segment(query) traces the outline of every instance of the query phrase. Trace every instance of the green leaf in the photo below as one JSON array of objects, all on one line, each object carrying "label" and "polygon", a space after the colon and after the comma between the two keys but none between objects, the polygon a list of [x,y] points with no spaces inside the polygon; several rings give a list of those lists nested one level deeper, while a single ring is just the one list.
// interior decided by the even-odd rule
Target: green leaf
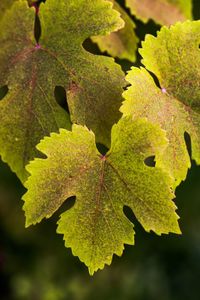
[{"label": "green leaf", "polygon": [[[0,0],[0,21],[1,19],[6,11],[6,10],[10,8],[15,1],[19,1],[17,0]],[[39,1],[40,0],[27,0],[27,1],[29,5],[30,6]]]},{"label": "green leaf", "polygon": [[165,168],[175,178],[175,187],[186,177],[187,171],[190,166],[190,159],[184,138],[184,132],[188,132],[191,138],[192,150],[192,158],[200,165],[200,52],[199,48],[200,40],[200,21],[187,21],[184,23],[178,23],[170,28],[163,27],[156,38],[148,34],[140,52],[143,58],[142,62],[146,68],[156,75],[161,88],[157,87],[151,75],[144,69],[133,68],[129,73],[126,79],[131,85],[124,94],[125,101],[121,109],[124,115],[130,114],[136,118],[141,117],[147,117],[151,122],[160,124],[163,129],[167,131],[167,137],[169,141],[169,145],[166,149],[163,154],[158,154],[157,159],[158,166]]},{"label": "green leaf", "polygon": [[2,17],[7,9],[9,9],[15,0],[1,0],[0,3],[0,21]]},{"label": "green leaf", "polygon": [[110,131],[113,123],[120,118],[119,106],[122,100],[121,96],[125,82],[123,73],[120,67],[110,58],[92,55],[83,49],[82,44],[85,39],[95,34],[106,34],[121,27],[123,23],[117,12],[112,9],[112,3],[102,0],[93,1],[79,0],[73,0],[63,1],[50,0],[40,6],[40,12],[42,31],[40,45],[36,45],[33,33],[35,15],[34,9],[28,7],[27,1],[19,0],[14,3],[4,16],[0,24],[1,31],[0,38],[0,87],[8,85],[9,91],[5,98],[0,102],[0,118],[1,122],[0,133],[0,153],[4,161],[9,163],[10,167],[14,170],[23,182],[27,176],[24,166],[37,155],[35,147],[42,137],[61,128],[69,128],[69,121],[68,114],[55,102],[54,90],[57,85],[65,88],[67,92],[67,99],[72,121],[81,124],[85,124],[95,132],[98,141],[109,145]]},{"label": "green leaf", "polygon": [[111,263],[113,254],[122,255],[124,244],[134,244],[134,234],[133,225],[122,212],[125,205],[131,208],[135,215],[146,231],[152,230],[158,234],[171,232],[180,233],[179,225],[177,221],[178,217],[175,212],[176,206],[172,200],[174,195],[171,189],[171,178],[160,168],[147,166],[144,162],[149,156],[156,155],[165,149],[167,142],[164,131],[143,119],[132,121],[131,116],[120,120],[117,125],[113,125],[111,148],[109,152],[104,156],[99,153],[96,148],[94,134],[85,127],[74,125],[72,132],[61,129],[59,134],[54,133],[49,137],[44,138],[37,147],[48,158],[44,159],[36,159],[27,166],[27,170],[31,175],[25,185],[28,190],[23,198],[25,202],[24,207],[26,218],[26,226],[39,222],[44,218],[49,218],[70,196],[76,196],[76,201],[74,206],[62,214],[58,224],[58,233],[64,234],[66,247],[71,247],[73,254],[88,266],[90,274]]},{"label": "green leaf", "polygon": [[109,0],[114,3],[114,9],[115,9],[120,12],[121,16],[125,23],[125,27],[120,30],[116,32],[114,32],[106,36],[101,36],[93,37],[92,40],[93,42],[97,43],[99,47],[102,52],[108,52],[111,56],[115,57],[119,57],[121,59],[125,59],[129,60],[133,62],[136,60],[136,54],[138,41],[139,41],[134,30],[136,26],[135,24],[125,11],[116,1],[112,0]]},{"label": "green leaf", "polygon": [[132,14],[146,23],[149,19],[153,19],[156,22],[162,25],[170,25],[175,23],[178,21],[183,21],[187,19],[192,19],[192,0],[126,0],[126,4],[130,9]]},{"label": "green leaf", "polygon": [[0,26],[1,30],[0,41],[1,46],[0,51],[0,86],[8,85],[9,90],[6,96],[0,102],[0,118],[1,122],[0,131],[0,153],[4,161],[9,163],[12,170],[16,172],[20,179],[24,181],[28,175],[25,169],[25,165],[39,153],[35,148],[37,144],[43,137],[60,128],[70,128],[70,123],[68,115],[56,102],[54,96],[54,87],[59,84],[59,65],[54,61],[49,61],[47,55],[36,48],[33,33],[34,10],[29,8],[26,1],[16,1],[11,9],[5,15]]},{"label": "green leaf", "polygon": [[[67,97],[71,115],[72,122],[84,125],[93,130],[96,136],[97,141],[104,144],[109,145],[110,141],[110,131],[113,125],[120,117],[119,109],[122,99],[122,92],[125,85],[124,75],[120,66],[116,64],[112,58],[90,54],[82,48],[83,41],[92,36],[108,34],[123,27],[124,23],[117,11],[113,10],[111,1],[99,0],[94,1],[92,0],[76,0],[64,1],[48,0],[45,5],[41,5],[41,12],[40,14],[43,32],[41,39],[41,44],[46,48],[48,47],[51,52],[56,54],[60,61],[65,62],[65,69],[68,81],[68,90]],[[60,21],[55,27],[56,20],[56,15]]]}]

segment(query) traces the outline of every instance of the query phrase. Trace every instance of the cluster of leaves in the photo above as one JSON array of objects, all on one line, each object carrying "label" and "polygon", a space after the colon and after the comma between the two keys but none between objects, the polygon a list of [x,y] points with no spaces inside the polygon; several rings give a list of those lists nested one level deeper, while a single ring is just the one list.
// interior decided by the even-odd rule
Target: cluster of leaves
[{"label": "cluster of leaves", "polygon": [[[45,1],[29,0],[3,0],[0,4],[0,98],[0,154],[2,158],[18,176],[27,189],[27,193],[23,196],[26,226],[38,223],[43,219],[51,217],[69,197],[76,197],[74,206],[62,214],[58,223],[57,232],[63,234],[66,246],[88,266],[90,274],[111,263],[113,254],[121,255],[125,244],[134,244],[134,234],[133,225],[123,213],[124,206],[129,206],[146,231],[153,231],[158,234],[173,232],[179,234],[180,230],[175,205],[173,201],[175,189],[186,176],[190,163],[190,158],[185,141],[185,134],[189,133],[191,140],[192,158],[200,165],[200,48],[200,21],[187,21],[168,27],[163,26],[156,38],[148,34],[140,50],[144,67],[140,68],[133,67],[126,77],[121,68],[111,57],[91,54],[82,47],[83,43],[88,37],[98,44],[100,50],[108,52],[112,56],[135,61],[138,39],[134,31],[135,25],[130,16],[115,0],[49,0]],[[191,19],[191,1],[127,0],[126,4],[130,11],[143,21],[153,18],[157,23],[169,25],[178,20]],[[64,90],[64,109],[55,100],[55,90],[61,86]],[[109,148],[106,154],[101,154],[96,147],[97,142]],[[40,25],[41,34],[37,35],[34,29],[36,23]],[[148,163],[155,157],[155,165]]]}]

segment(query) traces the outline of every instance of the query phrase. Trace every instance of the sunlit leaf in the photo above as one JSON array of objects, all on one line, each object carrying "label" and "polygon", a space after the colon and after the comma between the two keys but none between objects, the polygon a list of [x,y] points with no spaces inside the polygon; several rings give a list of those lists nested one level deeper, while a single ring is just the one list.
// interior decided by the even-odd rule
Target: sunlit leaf
[{"label": "sunlit leaf", "polygon": [[10,167],[14,170],[23,182],[26,177],[24,166],[37,154],[35,147],[42,137],[61,128],[69,128],[68,114],[57,104],[54,95],[55,86],[64,87],[67,93],[67,99],[72,121],[78,123],[85,124],[95,132],[98,141],[109,145],[110,131],[111,127],[120,117],[119,109],[121,101],[122,88],[124,84],[124,74],[112,58],[96,56],[84,50],[82,46],[83,41],[92,35],[107,34],[122,27],[123,23],[118,12],[114,11],[110,2],[102,0],[72,0],[64,1],[48,0],[45,4],[41,4],[39,13],[41,20],[42,34],[39,45],[35,42],[34,33],[35,8],[29,8],[26,0],[17,0],[6,12],[0,24],[0,87],[7,85],[9,91],[0,103],[0,153],[4,161],[9,163]]},{"label": "sunlit leaf", "polygon": [[169,145],[161,156],[160,153],[157,158],[158,164],[167,170],[175,178],[175,187],[186,177],[187,171],[191,164],[184,137],[185,132],[189,133],[191,138],[192,152],[192,158],[200,165],[200,52],[199,48],[200,40],[200,21],[188,21],[184,23],[179,23],[169,29],[163,26],[157,37],[148,35],[140,52],[143,58],[142,61],[146,68],[155,74],[160,84],[161,88],[157,87],[151,75],[144,69],[133,68],[127,76],[127,80],[131,85],[124,94],[125,101],[121,109],[124,115],[130,114],[136,118],[141,117],[147,117],[151,122],[159,124],[167,131],[167,137],[169,140]]},{"label": "sunlit leaf", "polygon": [[131,208],[135,215],[146,231],[152,230],[158,234],[173,232],[180,233],[179,225],[177,221],[178,217],[175,212],[176,207],[172,200],[174,196],[171,188],[171,178],[161,169],[156,166],[151,168],[145,164],[145,159],[163,151],[167,144],[164,131],[157,126],[150,124],[144,119],[134,121],[129,117],[120,120],[112,129],[112,137],[111,148],[105,156],[101,155],[96,148],[94,134],[85,127],[74,125],[72,132],[62,129],[59,134],[54,133],[49,137],[44,138],[37,147],[46,157],[46,159],[36,159],[27,166],[27,170],[31,175],[25,185],[28,191],[23,198],[27,226],[39,222],[44,218],[49,218],[70,196],[76,196],[76,201],[74,206],[62,214],[58,224],[58,233],[64,234],[66,247],[71,247],[74,255],[87,265],[91,274],[111,263],[113,254],[122,255],[124,244],[134,244],[134,235],[133,224],[128,220],[123,211],[125,205]]},{"label": "sunlit leaf", "polygon": [[141,19],[142,21],[146,22],[150,19],[152,19],[156,22],[163,25],[170,25],[175,23],[178,21],[183,21],[187,19],[192,19],[192,0],[126,0],[127,7],[129,7],[131,11],[136,17]]},{"label": "sunlit leaf", "polygon": [[116,32],[111,33],[110,35],[93,37],[92,40],[97,43],[101,51],[105,51],[109,53],[110,55],[114,57],[118,57],[122,59],[127,59],[131,61],[135,61],[136,59],[136,55],[138,39],[134,30],[136,26],[132,19],[129,16],[125,11],[116,1],[110,0],[110,1],[114,3],[114,4],[113,8],[120,12],[121,16],[125,23],[125,27]]}]

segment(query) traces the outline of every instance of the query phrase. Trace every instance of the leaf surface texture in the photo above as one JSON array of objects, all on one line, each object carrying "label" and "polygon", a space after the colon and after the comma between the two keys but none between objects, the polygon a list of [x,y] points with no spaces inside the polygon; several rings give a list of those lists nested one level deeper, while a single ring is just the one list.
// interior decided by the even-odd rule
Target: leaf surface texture
[{"label": "leaf surface texture", "polygon": [[165,150],[167,142],[164,132],[157,126],[148,123],[146,119],[141,119],[133,121],[131,117],[125,117],[113,126],[111,148],[104,157],[97,151],[94,134],[85,127],[73,125],[72,132],[61,129],[59,134],[54,133],[49,137],[45,137],[37,147],[46,157],[46,159],[37,158],[26,167],[31,175],[25,185],[28,190],[23,199],[27,226],[39,222],[44,218],[49,218],[70,196],[76,196],[76,201],[74,206],[62,214],[58,223],[58,232],[64,235],[66,247],[71,247],[74,255],[87,265],[91,274],[111,263],[113,254],[122,255],[124,244],[134,244],[134,235],[133,224],[128,220],[123,211],[125,205],[131,208],[135,215],[146,231],[152,230],[158,234],[171,232],[180,233],[178,222],[178,217],[175,212],[176,207],[173,201],[174,195],[171,189],[171,178],[161,168],[147,166],[144,162],[147,157],[154,155]]},{"label": "leaf surface texture", "polygon": [[101,36],[93,37],[92,40],[93,42],[97,43],[101,51],[105,52],[105,51],[109,53],[110,55],[114,57],[118,57],[121,59],[125,59],[129,60],[133,62],[136,60],[136,54],[138,41],[139,41],[136,35],[135,30],[136,25],[126,12],[116,1],[110,0],[114,4],[113,8],[120,12],[121,16],[125,23],[125,27],[121,29],[106,36]]},{"label": "leaf surface texture", "polygon": [[126,4],[130,9],[132,13],[132,14],[136,15],[136,17],[141,19],[142,21],[146,22],[150,19],[152,19],[156,22],[162,25],[170,25],[175,23],[178,21],[184,21],[188,19],[192,19],[192,0],[126,0]]},{"label": "leaf surface texture", "polygon": [[98,141],[108,145],[110,141],[110,130],[112,126],[120,117],[119,109],[122,98],[121,93],[125,84],[124,75],[121,69],[112,58],[94,55],[84,50],[82,44],[85,39],[94,35],[107,34],[122,27],[124,23],[120,17],[119,13],[112,9],[112,2],[101,0],[70,0],[66,1],[49,0],[40,5],[40,16],[42,32],[39,46],[35,41],[33,31],[35,15],[34,8],[29,8],[26,0],[17,0],[5,13],[0,24],[0,42],[1,46],[0,53],[0,87],[7,85],[9,90],[7,94],[0,103],[0,118],[1,122],[0,133],[0,153],[2,157],[18,175],[23,182],[27,176],[24,167],[36,154],[35,145],[45,136],[62,128],[70,128],[69,115],[55,102],[54,91],[56,86],[62,86],[66,90],[69,109],[72,122],[86,125],[94,131]]},{"label": "leaf surface texture", "polygon": [[184,23],[178,23],[170,28],[163,27],[156,37],[148,35],[139,53],[143,56],[142,62],[148,70],[155,74],[159,82],[160,88],[156,85],[153,78],[147,70],[134,68],[128,73],[127,80],[131,85],[124,94],[125,100],[121,109],[124,115],[130,114],[136,118],[141,117],[147,117],[151,122],[159,124],[167,133],[167,137],[169,140],[169,145],[163,153],[157,157],[157,163],[168,171],[175,180],[175,187],[186,178],[187,171],[191,164],[184,137],[185,131],[191,136],[192,154],[192,158],[200,165],[200,51],[199,47],[200,41],[200,21],[187,21]]}]

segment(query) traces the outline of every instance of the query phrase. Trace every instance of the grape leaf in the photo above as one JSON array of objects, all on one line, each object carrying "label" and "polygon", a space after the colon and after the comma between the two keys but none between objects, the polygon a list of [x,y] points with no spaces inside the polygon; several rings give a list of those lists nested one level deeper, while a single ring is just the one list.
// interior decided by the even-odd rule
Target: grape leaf
[{"label": "grape leaf", "polygon": [[0,21],[2,17],[7,9],[9,9],[11,5],[12,5],[15,0],[1,0],[0,3]]},{"label": "grape leaf", "polygon": [[[0,3],[0,19],[1,19],[7,9],[9,9],[14,2],[19,0],[1,0]],[[30,6],[39,1],[40,0],[27,0],[27,1],[29,5]]]},{"label": "grape leaf", "polygon": [[121,59],[125,59],[129,60],[133,62],[136,60],[136,54],[138,41],[139,41],[134,30],[136,26],[132,19],[129,16],[126,12],[116,1],[110,0],[110,1],[114,3],[114,9],[115,9],[120,12],[121,16],[125,23],[125,27],[120,30],[116,32],[111,33],[110,35],[93,37],[92,40],[93,42],[97,43],[99,47],[102,52],[107,51],[110,55],[114,57],[118,57]]},{"label": "grape leaf", "polygon": [[[59,68],[55,62],[51,62],[52,68],[56,74],[54,82],[51,74],[47,68],[44,69],[44,61],[48,62],[46,57],[41,53],[39,54],[34,44],[33,27],[34,13],[33,9],[28,8],[26,1],[16,1],[11,9],[7,11],[0,25],[1,30],[0,41],[1,46],[0,53],[0,86],[8,85],[9,90],[6,96],[0,102],[0,118],[1,122],[0,131],[0,153],[4,161],[8,162],[13,171],[15,171],[23,182],[27,176],[25,169],[25,165],[38,154],[35,147],[41,138],[53,131],[58,131],[59,128],[70,128],[70,122],[67,114],[56,102],[54,98],[53,92],[59,77]],[[47,88],[47,82],[50,82]]]},{"label": "grape leaf", "polygon": [[78,123],[85,124],[97,134],[97,141],[109,144],[110,132],[113,123],[120,118],[119,106],[122,100],[122,93],[125,82],[123,73],[120,67],[110,58],[93,55],[83,49],[82,44],[85,39],[95,34],[106,34],[121,27],[123,23],[117,12],[112,9],[112,3],[103,0],[91,1],[82,0],[82,1],[75,0],[63,1],[50,0],[40,6],[40,11],[42,30],[40,45],[36,44],[33,33],[35,15],[34,8],[29,8],[26,0],[17,0],[5,14],[0,24],[1,31],[0,38],[0,87],[7,85],[9,89],[8,95],[0,102],[0,118],[1,122],[0,133],[0,153],[4,161],[9,163],[10,167],[14,170],[23,182],[27,176],[24,167],[30,159],[36,156],[35,145],[46,135],[61,128],[69,128],[68,114],[55,102],[54,90],[57,85],[65,88],[67,92],[67,99],[72,121]]},{"label": "grape leaf", "polygon": [[157,159],[158,165],[167,169],[174,178],[176,187],[186,177],[187,171],[190,166],[190,159],[185,142],[184,137],[185,132],[189,133],[191,138],[192,150],[192,158],[200,165],[200,60],[200,52],[199,48],[200,40],[200,21],[187,21],[184,23],[178,23],[170,28],[163,27],[156,38],[150,35],[147,36],[140,53],[144,57],[142,61],[146,68],[156,75],[162,88],[157,87],[151,75],[144,69],[132,68],[127,77],[127,81],[132,84],[124,94],[125,100],[121,109],[124,115],[130,114],[136,118],[141,117],[146,117],[152,122],[160,124],[163,129],[167,131],[167,137],[169,140],[169,145],[162,155],[158,154]]},{"label": "grape leaf", "polygon": [[170,25],[175,23],[178,21],[183,21],[187,19],[192,19],[192,0],[126,0],[126,4],[128,8],[129,7],[132,14],[139,18],[144,22],[146,22],[150,19],[152,19],[158,23],[164,25]]},{"label": "grape leaf", "polygon": [[91,274],[111,263],[113,254],[122,255],[124,244],[134,244],[134,236],[133,225],[125,216],[123,212],[124,205],[129,206],[146,231],[152,230],[158,234],[171,232],[180,233],[178,222],[178,217],[175,212],[176,206],[172,200],[174,195],[171,189],[171,179],[168,174],[158,167],[149,167],[144,162],[147,157],[157,154],[165,149],[167,142],[164,131],[143,119],[133,121],[131,117],[120,119],[117,125],[113,126],[111,137],[111,150],[104,156],[97,151],[94,134],[85,127],[74,125],[72,132],[62,129],[59,134],[54,133],[49,137],[45,137],[37,147],[48,158],[44,159],[37,158],[26,167],[31,175],[25,184],[28,191],[23,197],[26,220],[26,226],[39,222],[44,218],[49,218],[70,196],[76,196],[76,201],[74,206],[62,214],[58,224],[57,232],[63,234],[67,247],[71,247],[74,255],[87,265]]}]

